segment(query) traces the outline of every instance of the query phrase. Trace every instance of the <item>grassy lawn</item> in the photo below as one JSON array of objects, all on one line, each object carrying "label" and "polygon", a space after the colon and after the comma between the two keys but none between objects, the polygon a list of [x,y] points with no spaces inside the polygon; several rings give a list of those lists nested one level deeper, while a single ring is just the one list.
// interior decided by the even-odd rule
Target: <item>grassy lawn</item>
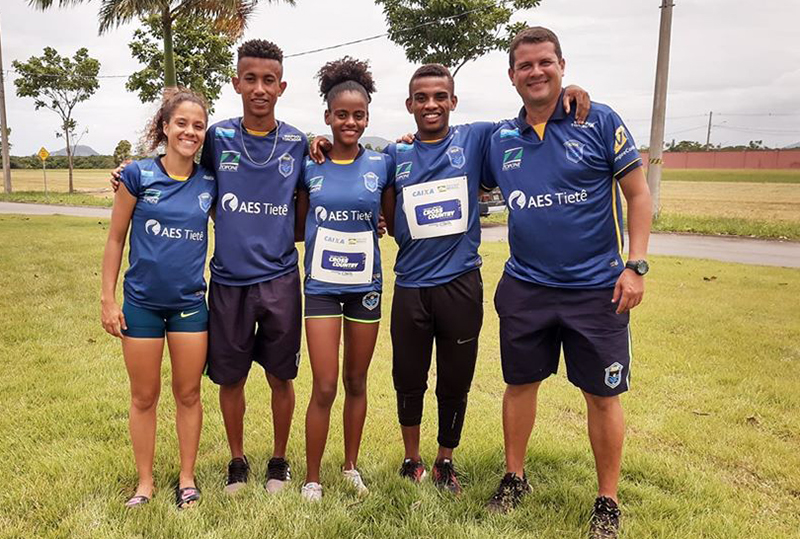
[{"label": "grassy lawn", "polygon": [[[593,461],[587,441],[583,400],[562,372],[544,385],[540,395],[540,411],[525,466],[535,490],[518,510],[507,516],[490,515],[481,508],[503,474],[501,400],[504,387],[500,373],[497,318],[491,300],[507,254],[504,243],[483,244],[486,313],[479,360],[457,464],[464,475],[465,493],[458,499],[438,493],[428,482],[417,488],[396,475],[403,454],[391,381],[389,327],[384,322],[370,375],[370,403],[360,464],[372,494],[360,503],[338,477],[342,458],[341,397],[336,401],[322,477],[327,493],[320,506],[303,503],[298,493],[304,472],[303,419],[310,388],[310,369],[304,353],[297,383],[297,405],[289,453],[294,479],[291,490],[270,498],[262,486],[271,438],[268,386],[257,370],[248,384],[247,451],[253,465],[252,484],[234,499],[221,492],[228,455],[214,384],[203,380],[205,419],[197,473],[204,497],[200,507],[179,514],[172,506],[172,487],[178,472],[168,361],[164,362],[164,392],[160,406],[155,501],[139,511],[125,511],[121,505],[135,487],[135,472],[127,431],[128,385],[118,342],[103,332],[98,319],[100,257],[107,230],[105,221],[63,217],[0,216],[0,303],[3,307],[0,355],[0,469],[0,537],[291,537],[584,538],[595,487]],[[800,524],[800,344],[800,302],[786,300],[800,295],[800,271],[654,256],[646,300],[633,317],[635,360],[631,392],[623,398],[629,422],[620,492],[624,514],[623,538],[795,538]],[[429,464],[435,452],[435,400],[429,390],[423,426],[423,456]],[[384,320],[388,322],[393,278],[387,273]],[[383,241],[386,268],[396,254],[392,243]]]},{"label": "grassy lawn", "polygon": [[73,183],[76,193],[68,195],[68,169],[47,170],[47,180],[49,197],[44,195],[44,182],[41,170],[25,169],[12,169],[11,173],[13,194],[0,193],[0,201],[45,203],[52,204],[102,206],[110,206],[113,198],[109,184],[109,170],[83,169],[74,169],[73,174]]}]

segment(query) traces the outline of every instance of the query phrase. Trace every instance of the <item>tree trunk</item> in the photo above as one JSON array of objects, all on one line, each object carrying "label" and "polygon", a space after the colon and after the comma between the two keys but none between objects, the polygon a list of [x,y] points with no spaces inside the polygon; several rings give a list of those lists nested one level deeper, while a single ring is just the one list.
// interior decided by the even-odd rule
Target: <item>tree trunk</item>
[{"label": "tree trunk", "polygon": [[172,21],[168,8],[162,12],[162,29],[164,45],[164,89],[177,86],[174,56],[172,30]]},{"label": "tree trunk", "polygon": [[64,131],[66,144],[66,148],[68,160],[69,193],[71,194],[74,192],[73,181],[73,159],[71,143],[70,134],[69,122],[68,120],[64,122],[65,127]]}]

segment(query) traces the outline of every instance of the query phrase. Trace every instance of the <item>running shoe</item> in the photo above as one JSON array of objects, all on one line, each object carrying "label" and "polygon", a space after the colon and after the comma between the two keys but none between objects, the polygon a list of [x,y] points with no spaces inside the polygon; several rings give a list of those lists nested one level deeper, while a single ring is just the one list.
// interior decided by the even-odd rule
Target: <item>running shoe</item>
[{"label": "running shoe", "polygon": [[301,495],[304,500],[311,502],[317,502],[321,501],[323,493],[323,488],[319,483],[313,482],[309,482],[302,486],[301,491]]},{"label": "running shoe", "polygon": [[441,460],[436,461],[432,469],[432,481],[438,488],[449,491],[456,495],[462,493],[462,488],[458,480],[457,474],[451,459],[446,458]]},{"label": "running shoe", "polygon": [[487,503],[486,507],[489,511],[501,513],[505,513],[511,510],[518,505],[523,497],[532,490],[527,480],[526,476],[520,477],[513,473],[507,473],[501,481],[497,490]]},{"label": "running shoe", "polygon": [[291,479],[291,472],[289,464],[283,457],[274,457],[269,460],[267,467],[266,490],[271,493],[276,493],[283,489]]},{"label": "running shoe", "polygon": [[343,470],[343,475],[346,481],[354,487],[359,497],[365,496],[370,492],[364,483],[360,473],[356,468],[349,470]]},{"label": "running shoe", "polygon": [[233,459],[229,462],[227,482],[224,491],[229,494],[233,494],[245,486],[248,480],[250,468],[246,456],[242,456]]},{"label": "running shoe", "polygon": [[427,475],[424,464],[422,460],[414,460],[406,457],[402,464],[399,472],[401,476],[409,479],[419,484]]},{"label": "running shoe", "polygon": [[617,503],[612,498],[601,496],[596,498],[590,524],[590,539],[616,539],[618,536],[619,528],[620,510]]}]

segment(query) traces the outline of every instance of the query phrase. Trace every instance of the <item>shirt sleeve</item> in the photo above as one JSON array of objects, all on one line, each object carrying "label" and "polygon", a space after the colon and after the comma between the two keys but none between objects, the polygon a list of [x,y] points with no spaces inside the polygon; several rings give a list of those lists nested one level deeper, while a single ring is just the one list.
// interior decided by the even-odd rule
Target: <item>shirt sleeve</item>
[{"label": "shirt sleeve", "polygon": [[618,179],[637,167],[642,166],[642,160],[632,137],[620,117],[612,110],[603,125],[603,140],[607,158],[612,169],[614,177]]},{"label": "shirt sleeve", "polygon": [[125,187],[132,196],[138,199],[141,192],[141,178],[140,169],[137,162],[133,162],[124,168],[121,173],[120,180]]},{"label": "shirt sleeve", "polygon": [[394,157],[390,154],[384,151],[384,160],[386,168],[386,180],[385,187],[394,186],[395,180],[396,165]]},{"label": "shirt sleeve", "polygon": [[214,152],[214,144],[215,128],[211,126],[207,131],[201,155],[200,163],[209,173],[213,174],[217,169],[215,162]]},{"label": "shirt sleeve", "polygon": [[309,148],[309,142],[305,134],[301,133],[301,141],[303,148],[302,157],[300,161],[300,173],[297,182],[296,189],[301,189],[308,190],[306,183],[306,173],[307,169],[310,165]]}]

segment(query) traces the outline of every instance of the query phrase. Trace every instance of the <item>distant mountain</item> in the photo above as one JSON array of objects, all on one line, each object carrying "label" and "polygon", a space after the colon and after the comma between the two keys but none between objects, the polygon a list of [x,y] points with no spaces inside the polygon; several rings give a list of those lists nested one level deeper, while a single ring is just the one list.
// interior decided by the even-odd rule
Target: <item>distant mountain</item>
[{"label": "distant mountain", "polygon": [[360,139],[360,143],[365,146],[368,144],[374,149],[379,148],[383,149],[392,142],[381,137],[375,136],[365,136]]},{"label": "distant mountain", "polygon": [[800,142],[798,142],[791,145],[784,147],[784,149],[799,149],[800,147]]},{"label": "distant mountain", "polygon": [[[101,155],[90,147],[85,145],[76,145],[73,150],[73,156],[81,157]],[[57,151],[51,152],[51,155],[56,156],[67,156],[66,148],[63,148]]]}]

